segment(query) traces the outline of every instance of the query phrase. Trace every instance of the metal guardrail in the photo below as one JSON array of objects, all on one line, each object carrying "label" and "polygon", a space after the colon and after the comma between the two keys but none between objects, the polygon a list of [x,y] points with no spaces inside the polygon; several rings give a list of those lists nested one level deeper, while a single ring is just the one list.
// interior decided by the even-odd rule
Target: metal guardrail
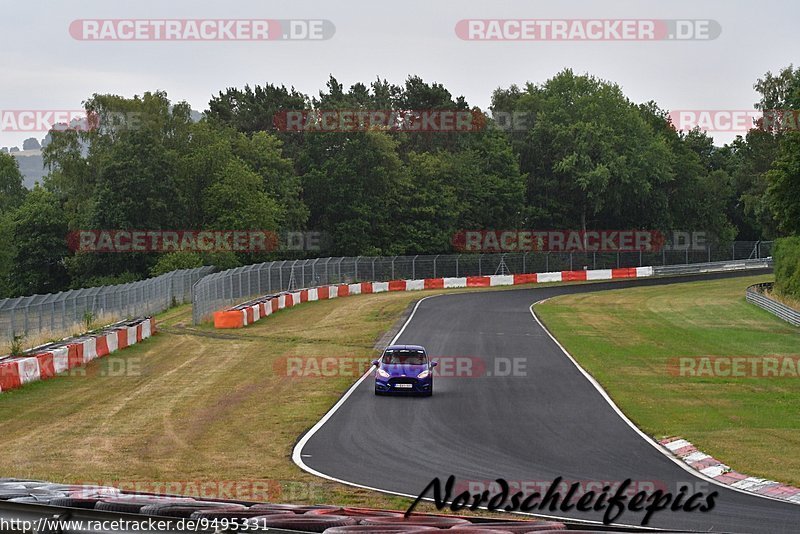
[{"label": "metal guardrail", "polygon": [[654,266],[654,274],[657,276],[680,275],[685,274],[698,274],[708,272],[719,272],[740,270],[773,268],[773,261],[771,257],[759,259],[748,259],[731,261],[711,262],[692,264],[687,264],[660,266]]},{"label": "metal guardrail", "polygon": [[124,284],[72,290],[52,294],[0,299],[0,340],[5,341],[16,335],[35,336],[40,333],[56,335],[73,328],[84,329],[85,313],[91,313],[94,318],[110,321],[159,313],[176,304],[191,302],[192,288],[197,281],[215,270],[211,265],[192,269],[178,270],[145,280]]},{"label": "metal guardrail", "polygon": [[343,257],[261,263],[219,272],[205,277],[197,283],[193,291],[193,323],[197,324],[210,319],[214,312],[257,297],[289,290],[332,284],[446,277],[481,276],[499,274],[526,274],[568,270],[607,269],[625,267],[658,266],[665,271],[655,274],[670,275],[688,274],[713,270],[723,270],[730,264],[730,269],[771,267],[771,259],[771,242],[736,242],[729,246],[721,247],[710,246],[703,250],[677,250],[669,246],[656,253],[633,252],[585,253],[528,252],[524,253],[429,255],[382,257]]},{"label": "metal guardrail", "polygon": [[773,286],[772,282],[757,284],[749,286],[746,291],[746,300],[751,303],[771,313],[795,326],[800,326],[800,311],[794,309],[765,295],[763,290],[771,290]]}]

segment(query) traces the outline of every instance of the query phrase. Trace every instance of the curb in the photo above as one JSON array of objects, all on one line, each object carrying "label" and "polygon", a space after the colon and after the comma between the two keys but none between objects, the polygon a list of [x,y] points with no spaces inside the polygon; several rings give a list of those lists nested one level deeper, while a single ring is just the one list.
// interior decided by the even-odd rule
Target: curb
[{"label": "curb", "polygon": [[711,478],[719,483],[752,493],[784,500],[795,503],[800,504],[800,488],[790,486],[774,481],[750,476],[734,471],[730,467],[709,455],[700,451],[690,442],[679,437],[669,437],[659,441],[670,453],[697,471]]}]

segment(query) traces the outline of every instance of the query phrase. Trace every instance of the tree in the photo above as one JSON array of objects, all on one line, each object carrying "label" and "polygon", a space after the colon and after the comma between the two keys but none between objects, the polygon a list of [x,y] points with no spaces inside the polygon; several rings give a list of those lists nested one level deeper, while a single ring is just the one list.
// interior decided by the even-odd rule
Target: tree
[{"label": "tree", "polygon": [[55,195],[37,185],[26,197],[19,209],[12,215],[11,224],[15,245],[10,272],[11,290],[17,295],[41,294],[59,291],[66,285],[68,279],[63,260],[67,253],[67,228],[59,201]]},{"label": "tree", "polygon": [[189,269],[203,266],[203,259],[199,253],[188,251],[190,252],[172,252],[161,255],[156,263],[151,269],[149,274],[154,277],[181,269]]},{"label": "tree", "polygon": [[785,135],[781,141],[779,155],[773,164],[771,170],[766,173],[766,178],[768,185],[766,193],[766,203],[774,217],[780,231],[786,234],[800,235],[800,133],[792,132]]},{"label": "tree", "polygon": [[0,217],[1,217],[20,205],[25,197],[26,190],[23,184],[24,176],[20,173],[17,161],[12,155],[0,153]]},{"label": "tree", "polygon": [[397,221],[401,219],[400,194],[407,179],[406,171],[397,153],[397,142],[382,132],[371,131],[357,134],[319,133],[308,136],[309,156],[313,163],[312,170],[303,177],[304,194],[311,213],[309,226],[330,231],[334,254],[361,255],[392,254],[401,252],[397,239],[399,231]]},{"label": "tree", "polygon": [[495,91],[493,109],[513,105],[512,111],[523,112],[535,117],[524,136],[511,136],[516,150],[520,154],[520,170],[528,174],[527,195],[528,223],[570,228],[607,227],[640,227],[654,219],[664,218],[664,213],[653,213],[650,202],[657,187],[670,180],[668,151],[638,110],[622,93],[618,86],[589,76],[579,76],[566,69],[539,87],[528,83],[523,90],[513,87],[507,91]]},{"label": "tree", "polygon": [[[798,112],[800,108],[800,69],[790,65],[774,75],[769,71],[753,85],[761,96],[754,108],[765,112],[767,119],[759,122],[744,138],[739,137],[729,145],[730,155],[730,172],[738,201],[737,220],[741,220],[739,236],[754,239],[774,238],[786,227],[775,219],[776,211],[785,213],[786,206],[779,208],[776,194],[785,189],[785,183],[779,187],[772,187],[771,181],[783,176],[791,166],[785,145],[792,146],[795,142],[788,137],[797,130]],[[766,193],[771,186],[773,193]],[[776,170],[775,165],[783,167]],[[776,174],[767,174],[775,170]],[[778,157],[783,161],[778,163]]]},{"label": "tree", "polygon": [[0,248],[0,298],[10,296],[12,287],[10,279],[10,273],[13,262],[15,244],[12,227],[12,216],[23,202],[27,191],[23,184],[23,176],[19,170],[16,159],[8,154],[0,153],[0,243],[4,243]]}]

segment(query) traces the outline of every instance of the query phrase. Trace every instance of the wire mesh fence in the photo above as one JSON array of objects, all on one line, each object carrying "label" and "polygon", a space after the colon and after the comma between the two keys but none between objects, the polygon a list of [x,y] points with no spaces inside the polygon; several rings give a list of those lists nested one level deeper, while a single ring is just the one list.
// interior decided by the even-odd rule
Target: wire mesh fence
[{"label": "wire mesh fence", "polygon": [[42,333],[60,334],[84,324],[89,313],[91,317],[113,320],[158,313],[174,305],[191,302],[192,287],[202,277],[214,271],[214,267],[207,266],[193,269],[178,270],[153,278],[125,284],[72,290],[57,293],[4,299],[0,300],[0,340],[5,341],[17,335],[33,338]]},{"label": "wire mesh fence", "polygon": [[634,252],[588,253],[527,252],[523,253],[432,255],[381,257],[338,257],[268,262],[241,267],[211,274],[200,279],[195,286],[192,297],[194,324],[211,319],[213,312],[255,297],[290,290],[330,284],[445,277],[478,276],[500,274],[520,274],[568,270],[599,269],[644,266],[674,265],[720,261],[764,258],[771,255],[772,242],[756,241],[745,242],[740,241],[724,246],[709,245],[704,247],[665,247],[656,253]]}]

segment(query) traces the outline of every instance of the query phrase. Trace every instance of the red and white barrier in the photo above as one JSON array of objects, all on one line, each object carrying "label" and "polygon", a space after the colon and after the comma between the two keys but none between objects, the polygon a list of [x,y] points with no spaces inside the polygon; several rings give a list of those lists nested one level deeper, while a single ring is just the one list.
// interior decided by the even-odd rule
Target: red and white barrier
[{"label": "red and white barrier", "polygon": [[47,379],[77,367],[81,367],[95,359],[104,357],[120,349],[149,338],[155,331],[155,321],[151,318],[147,318],[135,325],[122,326],[100,333],[80,337],[38,352],[34,350],[24,356],[0,359],[0,392],[20,387],[31,382]]},{"label": "red and white barrier", "polygon": [[407,280],[396,280],[385,282],[368,282],[322,286],[279,295],[266,298],[260,302],[214,313],[215,328],[240,328],[280,310],[302,303],[356,295],[394,291],[416,291],[428,289],[438,289],[505,286],[538,283],[607,280],[622,278],[639,278],[653,276],[654,272],[652,267],[627,268],[553,272],[524,274],[434,278]]}]

